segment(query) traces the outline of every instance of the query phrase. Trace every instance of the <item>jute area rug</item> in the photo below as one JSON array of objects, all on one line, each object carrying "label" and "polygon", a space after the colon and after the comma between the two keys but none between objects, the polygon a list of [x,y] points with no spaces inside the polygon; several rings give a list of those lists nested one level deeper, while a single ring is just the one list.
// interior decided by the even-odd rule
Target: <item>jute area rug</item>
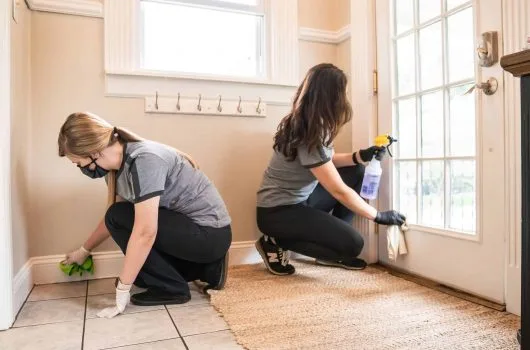
[{"label": "jute area rug", "polygon": [[263,264],[237,266],[230,269],[227,285],[223,291],[211,291],[211,303],[223,316],[232,330],[239,344],[248,349],[325,349],[368,350],[383,349],[387,350],[408,349],[503,349],[519,349],[515,335],[520,323],[519,317],[487,308],[416,284],[393,276],[381,270],[370,267],[363,271],[349,271],[343,269],[319,266],[306,262],[297,262],[297,272],[291,276],[275,276],[266,271]]}]

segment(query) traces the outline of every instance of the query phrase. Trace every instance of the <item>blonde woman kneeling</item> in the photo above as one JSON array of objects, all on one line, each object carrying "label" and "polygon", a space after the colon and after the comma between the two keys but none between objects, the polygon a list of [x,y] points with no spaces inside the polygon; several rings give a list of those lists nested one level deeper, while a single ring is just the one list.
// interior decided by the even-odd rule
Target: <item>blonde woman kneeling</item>
[{"label": "blonde woman kneeling", "polygon": [[[59,154],[78,166],[83,174],[94,179],[104,177],[108,185],[110,206],[104,218],[82,246],[67,255],[67,263],[83,263],[93,249],[111,235],[125,255],[124,265],[118,280],[116,291],[116,306],[102,310],[97,316],[111,318],[124,311],[129,301],[136,305],[146,306],[185,303],[191,299],[187,281],[200,280],[207,284],[206,289],[223,289],[226,278],[228,249],[231,243],[231,220],[223,200],[215,187],[189,156],[163,144],[145,140],[122,128],[112,126],[98,116],[88,113],[75,113],[69,116],[61,128],[58,140]],[[129,296],[132,284],[142,288],[148,288],[145,292]]]}]

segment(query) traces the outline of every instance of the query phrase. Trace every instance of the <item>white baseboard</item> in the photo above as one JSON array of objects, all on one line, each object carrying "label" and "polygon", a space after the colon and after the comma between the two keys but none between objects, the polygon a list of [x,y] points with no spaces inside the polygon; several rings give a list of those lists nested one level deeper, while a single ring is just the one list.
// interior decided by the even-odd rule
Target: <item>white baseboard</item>
[{"label": "white baseboard", "polygon": [[[93,279],[98,279],[118,276],[121,270],[123,262],[123,254],[119,251],[110,251],[108,252],[97,252],[93,254],[95,266],[95,270],[93,275],[88,274],[81,276],[66,276],[59,268],[59,263],[64,259],[64,255],[56,255],[37,257],[31,258],[25,266],[28,265],[28,275],[33,278],[33,283],[30,284],[30,289],[33,284],[45,284],[65,282]],[[238,242],[233,242],[230,248],[230,265],[250,264],[260,262],[261,258],[255,249],[254,245],[254,241],[242,241]]]},{"label": "white baseboard", "polygon": [[14,319],[23,305],[29,294],[33,286],[32,269],[31,260],[28,260],[15,276],[13,282],[13,310],[14,314],[13,319]]},{"label": "white baseboard", "polygon": [[59,268],[59,263],[64,259],[64,255],[55,255],[30,258],[32,267],[33,279],[34,284],[42,284],[57,283],[93,279],[107,278],[117,276],[121,270],[123,259],[123,254],[119,251],[110,251],[108,252],[97,252],[93,253],[93,257],[95,266],[95,270],[93,275],[89,274],[85,274],[82,276],[66,276]]},{"label": "white baseboard", "polygon": [[236,265],[254,264],[262,261],[261,257],[255,248],[255,241],[241,241],[237,242],[233,242],[230,248],[230,260],[229,262],[231,266]]}]

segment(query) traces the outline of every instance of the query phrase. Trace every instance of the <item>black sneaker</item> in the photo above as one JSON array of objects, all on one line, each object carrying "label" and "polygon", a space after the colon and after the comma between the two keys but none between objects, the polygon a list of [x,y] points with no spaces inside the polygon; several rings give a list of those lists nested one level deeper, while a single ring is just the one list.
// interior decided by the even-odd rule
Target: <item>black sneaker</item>
[{"label": "black sneaker", "polygon": [[279,275],[289,275],[295,272],[295,267],[289,264],[289,252],[276,245],[273,239],[274,238],[262,236],[255,244],[256,248],[260,254],[267,268],[272,274]]},{"label": "black sneaker", "polygon": [[224,258],[220,262],[216,264],[216,271],[215,275],[216,275],[215,279],[218,280],[214,283],[208,283],[202,290],[204,294],[208,289],[221,290],[224,288],[227,278],[229,262],[229,253],[227,252]]},{"label": "black sneaker", "polygon": [[140,306],[153,306],[160,305],[183,304],[187,302],[192,298],[188,295],[172,294],[156,289],[152,288],[144,292],[132,295],[130,300],[132,304]]},{"label": "black sneaker", "polygon": [[367,264],[364,260],[357,258],[353,258],[347,261],[346,260],[342,261],[326,261],[318,259],[315,260],[316,263],[322,265],[339,267],[351,270],[362,270],[366,268]]}]

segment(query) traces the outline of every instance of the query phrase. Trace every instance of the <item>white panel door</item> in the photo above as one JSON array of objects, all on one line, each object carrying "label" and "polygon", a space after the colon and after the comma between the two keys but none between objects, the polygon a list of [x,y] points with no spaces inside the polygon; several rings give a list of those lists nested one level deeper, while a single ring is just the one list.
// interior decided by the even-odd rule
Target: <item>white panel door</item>
[{"label": "white panel door", "polygon": [[[389,132],[399,139],[395,149],[395,157],[385,162],[380,199],[381,208],[396,208],[406,215],[411,230],[406,233],[409,254],[393,262],[387,259],[385,229],[381,228],[379,239],[379,257],[383,262],[500,303],[504,303],[504,190],[504,166],[503,73],[498,62],[490,67],[479,67],[477,49],[481,32],[498,31],[498,46],[502,48],[502,21],[501,0],[468,1],[464,0],[376,0],[379,86],[378,107],[378,129],[381,134]],[[486,81],[492,77],[498,80],[498,91],[490,96],[478,89],[465,94],[474,84]]]}]

